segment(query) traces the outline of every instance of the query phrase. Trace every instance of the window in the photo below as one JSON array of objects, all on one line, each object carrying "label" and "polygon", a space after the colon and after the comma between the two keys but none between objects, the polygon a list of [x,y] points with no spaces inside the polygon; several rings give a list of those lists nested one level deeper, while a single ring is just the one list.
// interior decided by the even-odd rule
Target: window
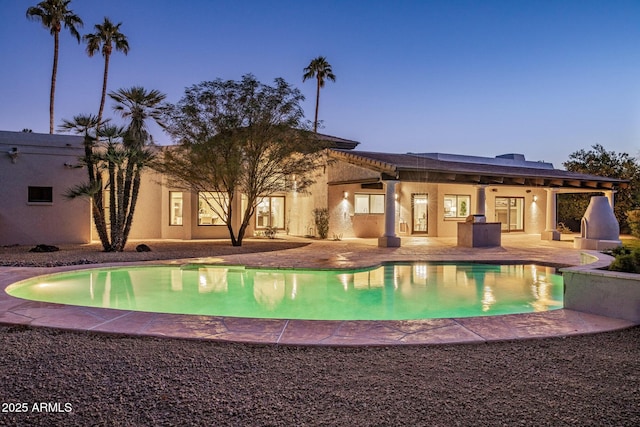
[{"label": "window", "polygon": [[207,226],[212,225],[225,225],[225,221],[224,216],[226,215],[228,204],[228,198],[225,193],[211,192],[200,192],[198,195],[198,225],[203,225]]},{"label": "window", "polygon": [[52,187],[44,187],[28,186],[28,203],[53,203]]},{"label": "window", "polygon": [[444,195],[444,218],[466,218],[470,213],[470,195]]},{"label": "window", "polygon": [[256,206],[256,228],[259,229],[270,227],[278,229],[285,229],[285,198],[282,196],[272,196],[263,198]]},{"label": "window", "polygon": [[180,226],[183,225],[183,192],[169,192],[170,204],[170,225]]},{"label": "window", "polygon": [[385,195],[381,194],[355,194],[355,200],[354,198],[355,206],[355,214],[384,214]]}]

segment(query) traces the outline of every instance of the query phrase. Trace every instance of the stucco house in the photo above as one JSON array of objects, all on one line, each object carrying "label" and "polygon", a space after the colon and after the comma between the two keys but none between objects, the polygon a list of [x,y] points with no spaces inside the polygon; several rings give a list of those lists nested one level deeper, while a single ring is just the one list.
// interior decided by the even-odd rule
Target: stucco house
[{"label": "stucco house", "polygon": [[[379,153],[357,150],[359,142],[321,135],[334,145],[326,154],[331,159],[314,185],[305,193],[292,192],[267,195],[259,205],[247,235],[259,233],[268,227],[293,235],[316,235],[313,208],[328,208],[330,215],[330,236],[379,238],[380,246],[397,246],[405,236],[456,236],[458,223],[465,221],[469,215],[481,215],[491,222],[499,223],[502,233],[540,234],[543,239],[559,239],[556,227],[556,195],[562,192],[603,192],[613,205],[615,190],[620,180],[559,170],[549,163],[529,161],[520,154],[506,154],[491,158],[435,153]],[[96,239],[88,200],[68,200],[63,194],[72,186],[86,180],[86,172],[78,160],[82,153],[83,137],[0,131],[0,245],[51,243],[85,243]],[[188,192],[168,186],[166,178],[150,169],[144,176],[130,239],[183,239],[228,238],[228,229],[203,200],[210,195]],[[245,207],[241,194],[234,211],[241,212]]]}]

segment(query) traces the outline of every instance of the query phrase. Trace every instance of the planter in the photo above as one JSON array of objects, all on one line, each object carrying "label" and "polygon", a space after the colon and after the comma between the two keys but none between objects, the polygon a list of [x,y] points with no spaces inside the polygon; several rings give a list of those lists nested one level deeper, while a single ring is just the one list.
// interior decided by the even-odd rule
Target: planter
[{"label": "planter", "polygon": [[640,324],[640,274],[624,273],[597,269],[607,266],[613,261],[612,257],[596,252],[586,252],[582,254],[583,262],[592,262],[579,266],[561,269],[564,283],[564,308],[615,318],[625,319]]}]

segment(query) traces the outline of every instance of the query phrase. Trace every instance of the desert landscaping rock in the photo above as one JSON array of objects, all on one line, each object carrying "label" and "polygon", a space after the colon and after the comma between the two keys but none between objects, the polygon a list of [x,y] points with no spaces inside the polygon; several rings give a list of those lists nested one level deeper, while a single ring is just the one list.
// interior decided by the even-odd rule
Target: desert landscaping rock
[{"label": "desert landscaping rock", "polygon": [[640,425],[640,327],[605,334],[472,345],[381,347],[303,347],[273,346],[121,336],[60,331],[56,329],[0,326],[0,384],[0,402],[58,402],[71,404],[71,412],[47,413],[0,413],[0,425],[61,426],[116,425],[264,426],[319,425],[342,426],[481,426],[502,425],[549,426],[631,426]]}]

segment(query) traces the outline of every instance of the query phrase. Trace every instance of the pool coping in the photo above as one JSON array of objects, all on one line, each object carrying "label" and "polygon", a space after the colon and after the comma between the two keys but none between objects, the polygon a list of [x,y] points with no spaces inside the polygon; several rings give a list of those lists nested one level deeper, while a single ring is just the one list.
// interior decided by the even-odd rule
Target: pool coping
[{"label": "pool coping", "polygon": [[[355,321],[263,319],[141,312],[101,308],[84,307],[24,300],[8,295],[4,290],[11,284],[37,276],[67,271],[105,267],[193,264],[195,259],[181,260],[151,261],[136,263],[87,264],[45,268],[33,267],[0,267],[0,324],[39,326],[78,331],[172,338],[179,338],[277,345],[381,346],[468,343],[542,338],[596,333],[627,328],[636,325],[631,321],[596,315],[564,308],[546,312],[460,318],[386,321],[354,320]],[[513,260],[519,263],[528,263],[524,260]],[[225,263],[225,265],[241,265],[237,263]]]}]

